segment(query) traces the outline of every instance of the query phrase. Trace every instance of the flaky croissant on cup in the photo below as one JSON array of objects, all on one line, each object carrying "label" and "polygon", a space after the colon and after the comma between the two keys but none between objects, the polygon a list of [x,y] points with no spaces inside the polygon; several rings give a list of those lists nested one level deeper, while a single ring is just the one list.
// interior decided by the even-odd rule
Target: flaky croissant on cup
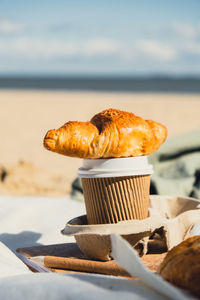
[{"label": "flaky croissant on cup", "polygon": [[[167,130],[165,126],[151,120],[145,120],[131,113],[114,109],[107,109],[97,114],[88,122],[84,122],[72,121],[68,122],[58,129],[49,130],[44,139],[44,147],[49,150],[66,156],[82,158],[86,161],[87,170],[80,175],[82,183],[88,221],[89,224],[102,223],[116,223],[119,221],[131,219],[142,219],[148,217],[149,197],[150,174],[146,156],[157,150],[165,140],[167,136]],[[126,169],[122,168],[116,172],[118,164],[123,167],[123,158]],[[104,167],[109,163],[111,168],[109,173]],[[87,160],[92,160],[92,166],[88,167]],[[141,168],[137,165],[141,162]],[[103,168],[103,172],[99,171]]]},{"label": "flaky croissant on cup", "polygon": [[72,121],[68,122],[58,129],[49,130],[44,139],[44,145],[46,149],[68,156],[91,159],[128,157],[132,157],[150,154],[158,149],[165,140],[167,136],[167,132],[166,127],[161,124],[151,120],[145,120],[131,113],[113,109],[108,109],[96,115],[88,122],[84,122]]}]

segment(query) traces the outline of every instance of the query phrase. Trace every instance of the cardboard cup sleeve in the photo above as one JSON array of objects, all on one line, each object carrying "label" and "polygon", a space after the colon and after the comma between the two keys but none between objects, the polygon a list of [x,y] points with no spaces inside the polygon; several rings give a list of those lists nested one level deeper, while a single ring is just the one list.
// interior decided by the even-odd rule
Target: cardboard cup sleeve
[{"label": "cardboard cup sleeve", "polygon": [[148,217],[149,199],[150,179],[150,175],[139,175],[137,176],[107,177],[101,178],[81,178],[83,189],[85,203],[88,222],[88,224],[103,224],[116,223],[120,221],[135,219],[144,219]]}]

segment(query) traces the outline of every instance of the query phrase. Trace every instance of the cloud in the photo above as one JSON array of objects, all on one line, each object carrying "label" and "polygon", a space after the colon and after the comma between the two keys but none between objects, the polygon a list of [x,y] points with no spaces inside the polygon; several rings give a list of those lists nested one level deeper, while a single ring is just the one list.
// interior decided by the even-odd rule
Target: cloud
[{"label": "cloud", "polygon": [[187,53],[196,55],[200,55],[200,42],[193,42],[189,43],[187,46],[186,44],[185,50]]},{"label": "cloud", "polygon": [[20,34],[8,37],[0,36],[0,51],[1,69],[3,64],[5,69],[7,64],[8,69],[11,65],[18,66],[20,70],[22,64],[35,70],[38,68],[48,69],[67,70],[71,67],[72,70],[77,70],[81,68],[96,70],[97,72],[100,70],[120,70],[149,71],[155,70],[174,72],[172,71],[186,69],[192,73],[198,68],[200,59],[200,41],[198,38],[198,26],[196,29],[195,34],[187,30],[185,25],[184,33],[178,34],[177,30],[172,31],[167,36],[159,34],[153,38],[128,38],[108,38],[104,37],[88,38],[81,37],[79,38],[55,35],[51,36],[42,34],[40,35],[28,35],[24,31],[22,36]]},{"label": "cloud", "polygon": [[193,39],[200,35],[200,28],[194,26],[190,24],[181,23],[177,23],[172,26],[174,31],[178,36],[183,38],[186,39]]},{"label": "cloud", "polygon": [[177,52],[175,48],[171,46],[165,44],[159,41],[155,40],[139,40],[136,45],[136,49],[139,53],[152,58],[156,60],[167,61],[171,61],[175,59],[177,55]]},{"label": "cloud", "polygon": [[0,34],[12,34],[21,33],[23,31],[24,27],[22,24],[15,22],[12,21],[7,19],[1,20],[0,18]]},{"label": "cloud", "polygon": [[176,41],[178,50],[179,48],[179,53],[183,55],[190,55],[188,56],[196,55],[200,55],[200,24],[195,26],[194,26],[190,24],[178,23],[173,26],[174,31],[176,35]]},{"label": "cloud", "polygon": [[0,50],[0,55],[16,56],[34,60],[41,59],[48,60],[56,58],[71,57],[89,58],[96,57],[115,56],[122,60],[129,61],[143,57],[159,61],[171,61],[175,59],[177,54],[175,49],[172,47],[155,40],[142,40],[124,43],[110,39],[103,38],[99,38],[80,41],[52,40],[53,39],[47,40],[35,38],[17,38],[2,44],[3,46]]},{"label": "cloud", "polygon": [[119,47],[117,42],[109,39],[98,38],[100,39],[96,39],[90,40],[84,45],[83,49],[85,54],[89,56],[104,55],[110,55],[118,52]]},{"label": "cloud", "polygon": [[47,60],[56,57],[69,56],[73,56],[77,54],[77,48],[75,44],[73,43],[68,43],[60,41],[56,41],[50,40],[51,41],[31,38],[21,38],[16,40],[15,40],[13,44],[13,48],[15,49],[17,55],[25,58],[34,59],[43,59]]},{"label": "cloud", "polygon": [[73,42],[75,41],[53,40],[41,40],[37,38],[16,38],[11,41],[7,41],[8,44],[2,43],[3,46],[0,50],[0,55],[8,55],[22,57],[30,59],[44,59],[46,60],[59,57],[70,57],[77,56],[81,57],[100,56],[104,56],[113,54],[117,52],[117,43],[111,40],[107,39],[98,39],[79,41]]}]

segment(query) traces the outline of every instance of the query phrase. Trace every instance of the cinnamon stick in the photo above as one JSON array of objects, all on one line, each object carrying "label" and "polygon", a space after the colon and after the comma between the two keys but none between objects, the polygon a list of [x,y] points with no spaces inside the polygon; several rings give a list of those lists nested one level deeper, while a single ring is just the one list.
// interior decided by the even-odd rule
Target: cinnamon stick
[{"label": "cinnamon stick", "polygon": [[105,262],[88,260],[84,259],[70,258],[51,256],[45,256],[44,261],[44,263],[45,267],[50,268],[70,270],[86,272],[91,273],[96,273],[108,275],[119,276],[130,276],[129,273],[113,261],[109,261]]}]

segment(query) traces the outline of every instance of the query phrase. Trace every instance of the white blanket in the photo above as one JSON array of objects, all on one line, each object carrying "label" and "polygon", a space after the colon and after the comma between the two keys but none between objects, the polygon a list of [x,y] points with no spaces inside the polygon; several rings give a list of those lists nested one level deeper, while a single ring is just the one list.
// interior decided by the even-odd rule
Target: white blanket
[{"label": "white blanket", "polygon": [[[141,278],[141,280],[133,280],[118,278],[110,276],[90,275],[83,274],[63,275],[52,273],[32,273],[21,261],[14,253],[16,248],[44,244],[52,244],[69,242],[73,239],[60,234],[60,230],[64,227],[65,223],[71,218],[85,213],[84,204],[70,199],[66,197],[61,198],[29,197],[0,197],[0,242],[0,283],[0,299],[8,300],[39,299],[47,300],[62,299],[123,299],[152,299],[156,300],[165,299],[191,299],[191,296],[188,297],[179,290],[164,282],[164,293],[162,283],[160,290],[157,288],[160,283],[156,281],[155,276],[152,272],[148,272],[140,263],[140,261],[132,248],[118,236],[113,236],[113,254],[115,258],[133,274],[137,273]],[[165,288],[169,288],[170,293],[166,293]]]}]

